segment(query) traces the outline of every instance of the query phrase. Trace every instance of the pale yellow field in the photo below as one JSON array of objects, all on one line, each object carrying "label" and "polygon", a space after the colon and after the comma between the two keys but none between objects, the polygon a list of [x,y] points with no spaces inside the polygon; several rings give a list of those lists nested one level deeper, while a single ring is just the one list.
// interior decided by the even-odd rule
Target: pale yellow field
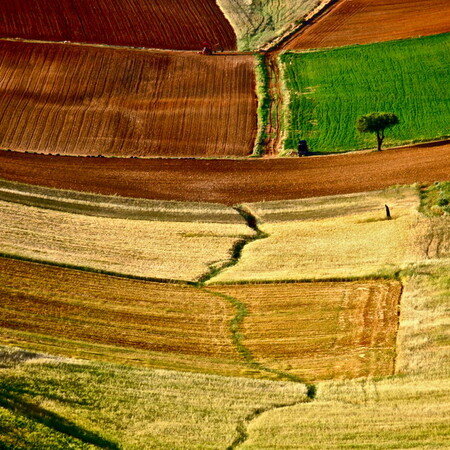
[{"label": "pale yellow field", "polygon": [[99,217],[55,211],[0,201],[0,253],[20,256],[54,263],[78,266],[135,276],[185,280],[195,280],[209,271],[210,266],[219,266],[229,260],[232,246],[244,236],[251,236],[254,232],[243,223],[209,223],[139,220],[128,220],[119,218]]},{"label": "pale yellow field", "polygon": [[281,3],[280,0],[218,0],[217,2],[234,28],[238,39],[239,48],[244,49],[255,49],[265,44],[271,40],[279,36],[306,16],[317,8],[327,3],[330,0],[283,0]]},{"label": "pale yellow field", "polygon": [[[389,275],[413,262],[417,261],[421,256],[416,247],[416,233],[419,217],[417,210],[418,206],[418,196],[412,187],[374,194],[353,196],[344,199],[332,197],[318,200],[304,200],[293,202],[275,202],[244,205],[260,219],[260,229],[268,234],[267,238],[253,242],[244,248],[241,259],[238,264],[225,270],[209,282],[217,282],[283,280],[306,280],[337,279]],[[389,203],[393,220],[385,220],[384,203]]]}]

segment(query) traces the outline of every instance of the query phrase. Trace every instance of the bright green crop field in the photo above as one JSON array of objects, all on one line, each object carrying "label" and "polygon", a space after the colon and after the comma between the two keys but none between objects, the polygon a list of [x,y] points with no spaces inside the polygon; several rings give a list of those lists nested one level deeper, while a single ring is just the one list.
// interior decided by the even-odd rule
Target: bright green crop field
[{"label": "bright green crop field", "polygon": [[373,112],[395,112],[399,117],[401,124],[387,131],[385,146],[392,146],[441,138],[450,136],[450,35],[449,33],[430,37],[375,44],[353,46],[329,50],[304,53],[286,53],[281,55],[285,76],[285,84],[290,98],[286,124],[287,129],[286,150],[296,148],[298,139],[307,139],[311,151],[323,153],[338,152],[376,147],[376,140],[372,134],[359,134],[355,128],[355,121],[361,115]]}]

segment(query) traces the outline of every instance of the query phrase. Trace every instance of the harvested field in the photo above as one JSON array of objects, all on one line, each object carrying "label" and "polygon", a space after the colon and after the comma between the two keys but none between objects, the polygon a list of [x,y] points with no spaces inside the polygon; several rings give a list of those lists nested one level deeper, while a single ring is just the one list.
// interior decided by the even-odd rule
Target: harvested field
[{"label": "harvested field", "polygon": [[354,44],[362,44],[423,36],[450,32],[450,3],[446,0],[384,0],[341,0],[325,15],[280,47],[285,50],[336,47]]},{"label": "harvested field", "polygon": [[68,213],[0,201],[0,252],[10,255],[86,269],[134,276],[159,279],[196,280],[209,272],[212,267],[219,267],[229,261],[233,245],[244,237],[252,236],[254,232],[244,222],[236,211],[236,223],[215,223],[133,220]]},{"label": "harvested field", "polygon": [[46,0],[8,0],[0,3],[0,36],[5,37],[16,37],[41,40],[82,42],[169,49],[185,49],[194,50],[201,49],[201,43],[206,40],[220,44],[226,49],[236,49],[235,33],[214,0],[62,0],[57,2]]},{"label": "harvested field", "polygon": [[[244,206],[263,220],[260,226],[261,230],[267,233],[269,237],[252,242],[243,249],[242,256],[237,265],[227,268],[209,282],[232,282],[243,281],[349,279],[349,278],[393,276],[397,270],[417,261],[423,256],[416,244],[419,220],[417,210],[419,206],[418,195],[413,188],[401,188],[375,194],[368,203],[364,194],[349,198],[346,206],[342,197],[329,197],[319,202],[315,200],[299,200],[297,211],[291,208],[294,202],[271,204],[266,208],[264,203]],[[273,222],[264,222],[266,216],[268,221],[273,211],[288,211],[272,218]],[[391,208],[392,220],[386,220],[385,203]],[[336,211],[332,205],[336,202]]]},{"label": "harvested field", "polygon": [[229,204],[274,200],[293,199],[371,191],[397,184],[449,180],[450,166],[450,143],[427,144],[387,151],[317,157],[236,161],[222,160],[181,160],[169,159],[147,160],[123,159],[102,159],[49,156],[0,151],[0,178],[45,186],[113,195],[153,199],[217,202]]},{"label": "harvested field", "polygon": [[450,83],[450,33],[408,40],[301,53],[286,53],[281,56],[289,99],[285,149],[297,149],[299,139],[306,139],[311,151],[321,153],[340,152],[358,149],[376,148],[376,139],[374,133],[359,133],[355,127],[356,118],[374,111],[396,112],[400,121],[399,125],[386,131],[385,146],[403,145],[415,142],[443,139],[450,137],[450,93],[447,87]]},{"label": "harvested field", "polygon": [[2,41],[0,45],[0,148],[43,153],[97,156],[244,156],[252,153],[257,129],[254,60],[250,55],[220,55],[208,57],[192,53],[147,51]]},{"label": "harvested field", "polygon": [[401,293],[401,283],[394,281],[370,281],[372,282],[273,284],[227,286],[213,289],[236,298],[246,304],[249,313],[244,321],[242,332],[245,337],[244,344],[252,353],[254,358],[268,367],[295,375],[307,381],[393,374],[394,368],[395,342],[398,320],[397,309]]},{"label": "harvested field", "polygon": [[190,286],[151,283],[77,271],[44,265],[0,258],[0,338],[3,343],[60,355],[96,359],[155,367],[237,375],[245,369],[239,362],[239,356],[230,339],[229,322],[234,315],[234,308],[225,300]]}]

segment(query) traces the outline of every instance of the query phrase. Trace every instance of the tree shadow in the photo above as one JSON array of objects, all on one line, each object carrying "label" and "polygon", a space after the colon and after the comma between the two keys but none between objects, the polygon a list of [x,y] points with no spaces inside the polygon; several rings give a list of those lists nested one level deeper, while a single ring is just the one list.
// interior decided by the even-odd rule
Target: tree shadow
[{"label": "tree shadow", "polygon": [[120,449],[119,445],[106,439],[94,432],[82,428],[75,423],[59,415],[27,401],[10,392],[0,391],[0,406],[5,408],[11,411],[22,415],[56,431],[77,439],[88,444],[94,445],[100,448],[115,450]]}]

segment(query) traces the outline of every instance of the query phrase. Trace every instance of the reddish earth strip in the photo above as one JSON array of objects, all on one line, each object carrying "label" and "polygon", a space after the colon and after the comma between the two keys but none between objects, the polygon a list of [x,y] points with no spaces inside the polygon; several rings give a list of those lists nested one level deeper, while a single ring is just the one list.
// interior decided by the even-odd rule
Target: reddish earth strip
[{"label": "reddish earth strip", "polygon": [[203,41],[208,41],[212,44],[219,44],[226,49],[236,49],[236,37],[233,29],[214,0],[39,0],[5,0],[0,2],[0,36],[55,41],[68,41],[169,49],[201,50]]},{"label": "reddish earth strip", "polygon": [[450,180],[450,143],[435,145],[424,145],[380,152],[371,152],[330,156],[278,159],[250,160],[145,159],[87,158],[47,156],[0,151],[0,178],[38,185],[113,195],[171,200],[219,202],[229,204],[249,202],[290,199],[361,192],[380,189],[396,184]]},{"label": "reddish earth strip", "polygon": [[450,0],[341,0],[326,14],[282,45],[283,50],[335,47],[356,44],[362,44],[431,35],[441,33],[450,32]]},{"label": "reddish earth strip", "polygon": [[251,55],[225,55],[203,56],[195,53],[104,48],[85,46],[0,41],[0,148],[44,153],[81,155],[130,156],[244,156],[252,152],[257,128],[254,71],[254,61]]}]

